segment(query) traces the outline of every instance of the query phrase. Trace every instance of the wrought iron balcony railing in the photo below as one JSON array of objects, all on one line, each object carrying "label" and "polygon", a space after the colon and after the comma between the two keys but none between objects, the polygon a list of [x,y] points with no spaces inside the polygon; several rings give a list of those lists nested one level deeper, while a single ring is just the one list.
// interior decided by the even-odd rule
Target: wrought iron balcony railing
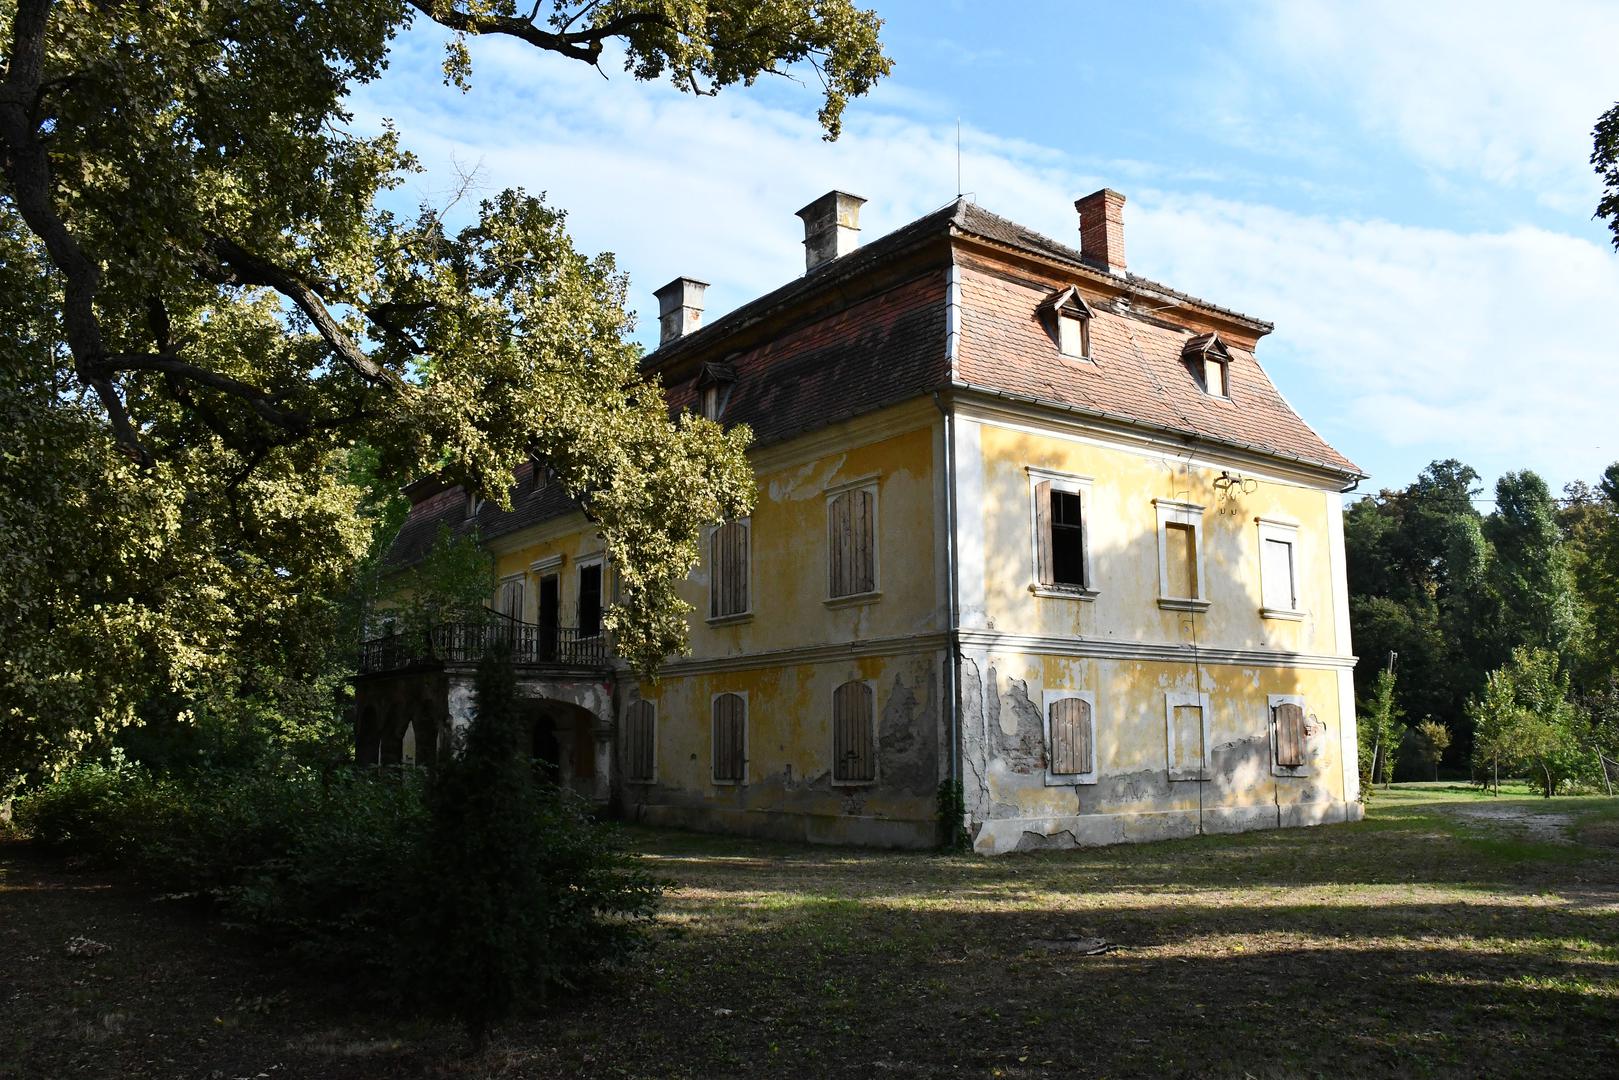
[{"label": "wrought iron balcony railing", "polygon": [[447,623],[432,627],[426,635],[397,633],[366,641],[361,646],[359,669],[362,674],[393,670],[424,662],[475,663],[499,647],[509,649],[515,664],[599,668],[607,668],[611,654],[609,640],[603,631],[586,637],[574,627],[546,627],[494,615],[486,621]]}]

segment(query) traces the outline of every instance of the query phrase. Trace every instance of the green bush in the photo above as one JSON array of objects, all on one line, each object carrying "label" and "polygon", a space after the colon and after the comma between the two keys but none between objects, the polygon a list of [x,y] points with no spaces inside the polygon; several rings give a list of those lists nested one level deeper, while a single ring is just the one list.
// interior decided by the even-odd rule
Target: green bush
[{"label": "green bush", "polygon": [[554,785],[540,782],[522,749],[527,725],[518,711],[515,679],[509,657],[492,657],[483,662],[478,672],[476,717],[467,729],[463,752],[443,765],[429,795],[431,823],[417,928],[408,941],[406,976],[423,1008],[452,1014],[464,1023],[475,1045],[482,1046],[492,1025],[542,1000],[553,989],[575,986],[585,970],[623,955],[638,942],[643,921],[653,913],[660,891],[654,879],[632,866],[603,829],[590,821],[582,801]]}]

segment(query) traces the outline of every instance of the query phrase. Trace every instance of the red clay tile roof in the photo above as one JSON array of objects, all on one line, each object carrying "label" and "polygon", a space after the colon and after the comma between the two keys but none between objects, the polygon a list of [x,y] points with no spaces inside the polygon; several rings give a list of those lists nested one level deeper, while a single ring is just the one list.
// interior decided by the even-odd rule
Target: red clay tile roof
[{"label": "red clay tile roof", "polygon": [[[945,273],[942,265],[745,350],[726,354],[725,342],[779,312],[790,313],[803,301],[849,287],[909,251],[962,233],[1082,271],[1079,281],[1103,279],[1123,291],[1175,299],[1264,334],[1271,325],[1132,274],[1110,275],[1073,249],[961,199],[775,290],[648,354],[642,369],[653,376],[688,367],[666,390],[671,409],[690,407],[703,368],[680,364],[683,356],[705,355],[709,372],[736,376],[721,419],[752,426],[758,444],[770,443],[947,387],[951,381],[947,355]],[[1360,469],[1330,446],[1291,409],[1248,350],[1231,348],[1230,401],[1208,396],[1181,355],[1191,334],[1096,303],[1090,335],[1094,363],[1063,360],[1037,308],[1052,292],[961,267],[962,311],[957,384],[1202,438],[1359,476]],[[520,477],[510,513],[487,505],[469,522],[457,492],[438,493],[414,507],[386,560],[395,567],[414,563],[430,548],[440,521],[459,532],[475,526],[487,540],[578,509],[555,483],[538,490]]]},{"label": "red clay tile roof", "polygon": [[1093,362],[1060,359],[1049,327],[1035,312],[1050,291],[963,268],[960,274],[963,315],[957,379],[969,385],[1180,432],[1356,475],[1359,468],[1331,447],[1290,408],[1249,351],[1230,347],[1229,400],[1207,395],[1181,353],[1191,334],[1097,307],[1089,329]]}]

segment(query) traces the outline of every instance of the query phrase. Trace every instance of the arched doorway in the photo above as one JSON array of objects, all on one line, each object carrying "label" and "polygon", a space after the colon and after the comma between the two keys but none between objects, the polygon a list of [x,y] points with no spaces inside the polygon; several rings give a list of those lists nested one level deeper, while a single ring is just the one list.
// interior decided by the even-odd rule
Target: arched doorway
[{"label": "arched doorway", "polygon": [[601,799],[597,773],[597,719],[591,712],[577,705],[549,699],[538,699],[528,703],[527,710],[531,731],[531,754],[544,776],[588,799]]}]

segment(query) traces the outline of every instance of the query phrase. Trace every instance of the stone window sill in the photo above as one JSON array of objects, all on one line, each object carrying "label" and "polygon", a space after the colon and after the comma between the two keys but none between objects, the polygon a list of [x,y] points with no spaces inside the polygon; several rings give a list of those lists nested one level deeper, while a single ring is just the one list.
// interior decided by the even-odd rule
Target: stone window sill
[{"label": "stone window sill", "polygon": [[1282,621],[1302,622],[1305,617],[1305,613],[1301,611],[1283,609],[1265,608],[1261,607],[1260,612],[1261,618]]},{"label": "stone window sill", "polygon": [[881,591],[871,591],[862,593],[830,598],[824,601],[825,606],[832,608],[837,608],[862,605],[880,601],[883,595]]},{"label": "stone window sill", "polygon": [[1097,590],[1076,586],[1060,586],[1040,584],[1030,585],[1030,592],[1039,597],[1057,598],[1090,602],[1095,600],[1099,594]]},{"label": "stone window sill", "polygon": [[1210,607],[1210,602],[1202,599],[1186,598],[1178,598],[1159,596],[1156,602],[1161,609],[1177,611],[1204,612]]},{"label": "stone window sill", "polygon": [[706,621],[709,626],[718,627],[752,621],[753,615],[752,610],[728,615],[710,617]]}]

